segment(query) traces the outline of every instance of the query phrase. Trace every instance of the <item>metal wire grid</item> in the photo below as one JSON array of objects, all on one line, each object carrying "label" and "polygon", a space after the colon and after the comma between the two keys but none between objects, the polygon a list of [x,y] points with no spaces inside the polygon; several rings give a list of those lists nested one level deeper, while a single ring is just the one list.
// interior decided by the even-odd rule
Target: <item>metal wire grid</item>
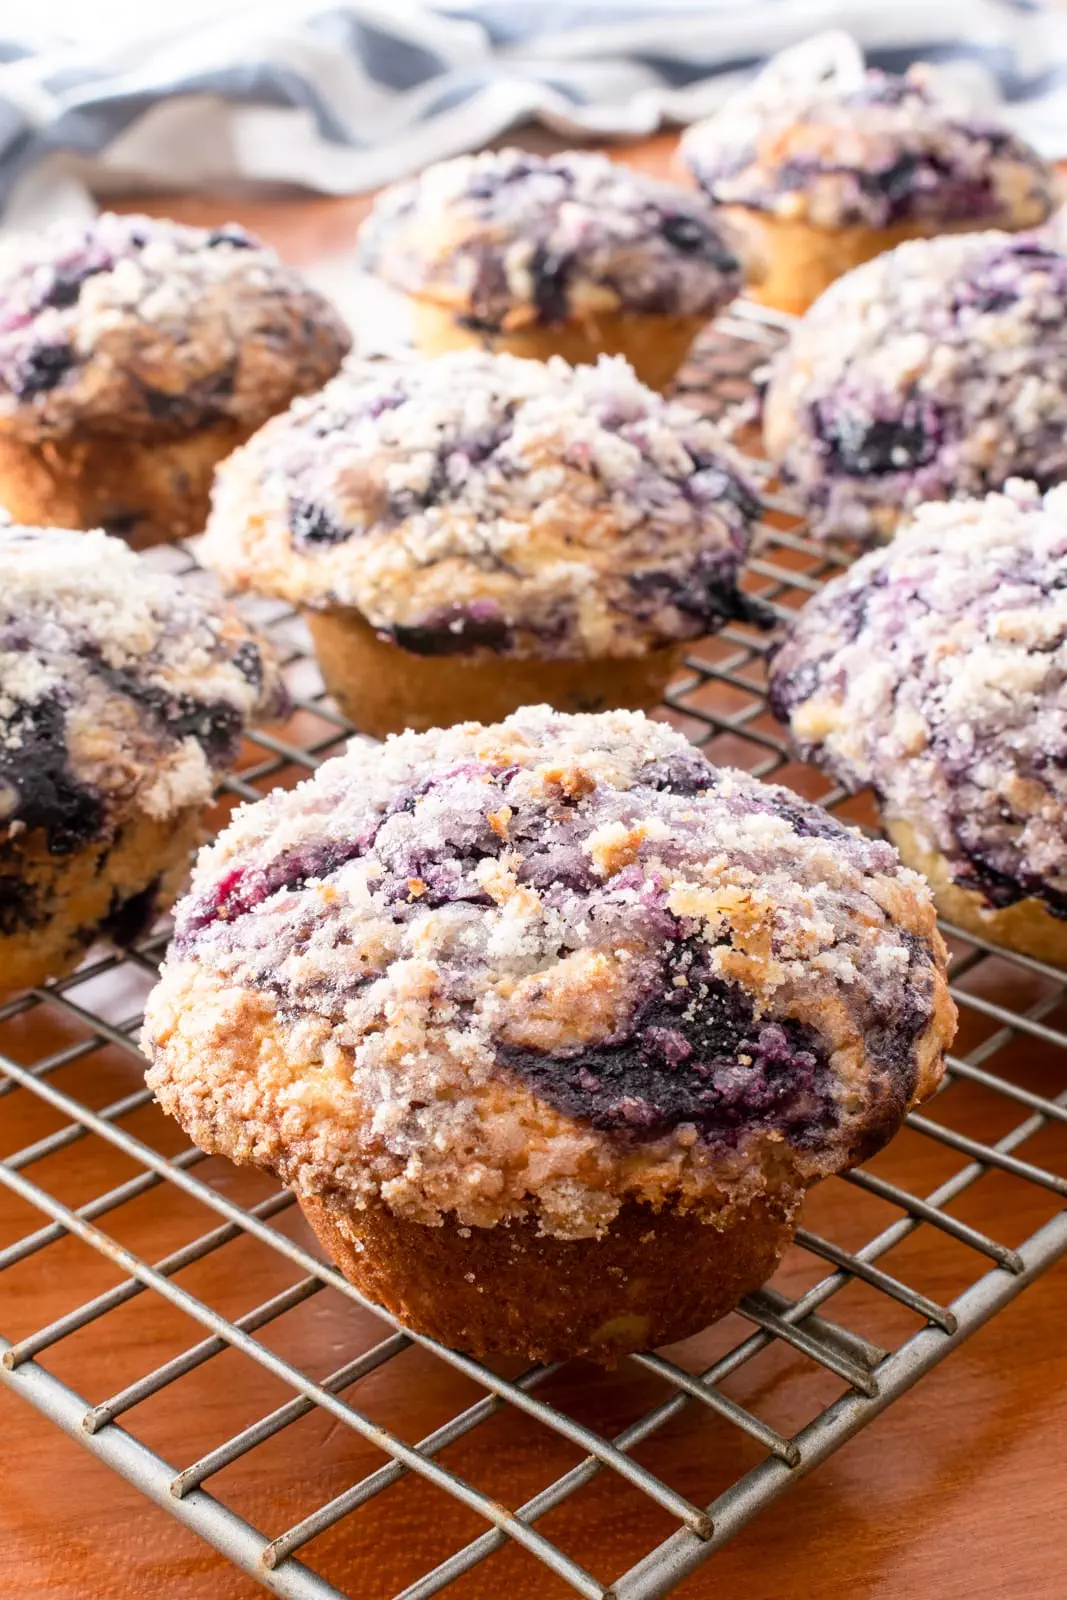
[{"label": "metal wire grid", "polygon": [[[77,1026],[81,1038],[28,1063],[0,1052],[0,1097],[19,1090],[44,1102],[61,1126],[0,1160],[0,1181],[45,1220],[0,1249],[0,1307],[5,1271],[33,1260],[47,1274],[51,1250],[73,1236],[110,1260],[121,1280],[51,1323],[11,1341],[0,1337],[0,1379],[278,1596],[315,1600],[343,1594],[296,1554],[345,1517],[359,1540],[358,1510],[408,1475],[416,1474],[474,1511],[485,1529],[406,1587],[395,1600],[426,1600],[512,1541],[582,1596],[630,1600],[665,1594],[792,1484],[843,1444],[1067,1251],[1067,1176],[1033,1149],[1045,1132],[1067,1122],[1067,1093],[1045,1094],[995,1070],[1019,1043],[1067,1051],[1067,994],[1063,974],[1028,959],[1009,962],[1030,999],[1022,1010],[1004,1004],[1006,957],[952,928],[952,990],[978,1042],[951,1061],[945,1085],[974,1085],[1013,1113],[999,1137],[976,1138],[929,1109],[908,1119],[936,1176],[947,1154],[960,1163],[923,1194],[866,1167],[841,1180],[892,1208],[895,1219],[851,1250],[809,1228],[798,1233],[798,1247],[822,1274],[798,1295],[767,1287],[738,1308],[749,1330],[701,1371],[656,1352],[630,1357],[630,1366],[663,1382],[669,1396],[610,1438],[539,1395],[561,1368],[537,1365],[511,1378],[401,1328],[275,1223],[295,1202],[284,1190],[243,1206],[195,1170],[206,1158],[192,1146],[167,1155],[129,1130],[129,1120],[152,1099],[141,1085],[97,1109],[55,1083],[56,1073],[109,1044],[129,1062],[130,1082],[139,1079],[138,1015],[111,1015],[117,1002],[94,1008],[105,979],[123,997],[122,975],[151,976],[167,941],[163,928],[123,959],[109,955],[64,980],[0,1006],[0,1045],[13,1024],[36,1010]],[[713,755],[812,791],[813,777],[795,769],[765,710],[761,685],[765,643],[747,629],[730,629],[689,658],[663,711]],[[317,1409],[376,1447],[386,1462],[271,1536],[203,1486]],[[281,1382],[289,1398],[186,1465],[167,1461],[126,1426],[143,1406],[228,1351],[238,1351]],[[161,1297],[201,1326],[203,1337],[95,1404],[58,1378],[42,1360],[76,1334],[109,1340],[108,1318],[144,1291]],[[605,1473],[650,1496],[676,1528],[621,1574],[594,1575],[538,1528],[539,1521]],[[310,770],[352,732],[323,697],[293,614],[281,606],[251,608],[286,653],[299,722],[320,730],[302,742],[262,732],[250,736],[255,758],[222,787],[232,799],[255,799],[278,781]],[[522,1412],[578,1449],[579,1461],[521,1504],[510,1508],[440,1461],[441,1453],[507,1409]],[[358,1385],[414,1345],[475,1384],[479,1397],[412,1445],[362,1407]],[[703,1505],[636,1460],[635,1452],[688,1409],[739,1431],[760,1451],[755,1464]],[[329,1287],[392,1328],[318,1381],[256,1337]],[[772,1346],[831,1377],[841,1392],[790,1433],[726,1393],[724,1384]],[[242,1239],[257,1241],[299,1273],[294,1281],[232,1320],[177,1281],[178,1275]],[[784,609],[797,603],[841,563],[808,541],[773,499],[773,515],[752,568],[753,587]],[[691,393],[736,399],[777,337],[774,320],[756,315],[731,318],[682,383]],[[149,1261],[116,1236],[124,1207],[162,1185],[211,1213],[214,1225],[159,1260]],[[32,1170],[93,1136],[132,1161],[136,1173],[75,1207],[62,1202]],[[963,1215],[966,1197],[1000,1175],[1044,1196],[1048,1215],[1014,1248]],[[961,1248],[969,1265],[959,1294],[943,1305],[880,1262],[920,1231]],[[859,1283],[908,1314],[910,1331],[887,1347],[849,1324],[848,1288]],[[156,555],[173,570],[195,574],[193,558],[176,548]],[[815,796],[851,816],[853,804],[837,789]]]}]

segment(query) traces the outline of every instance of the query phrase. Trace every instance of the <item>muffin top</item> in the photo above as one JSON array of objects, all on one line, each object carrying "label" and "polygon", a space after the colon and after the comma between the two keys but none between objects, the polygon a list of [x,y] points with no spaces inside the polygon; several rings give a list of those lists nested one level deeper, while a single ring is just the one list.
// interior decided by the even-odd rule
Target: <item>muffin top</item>
[{"label": "muffin top", "polygon": [[286,700],[273,654],[232,611],[181,586],[173,576],[155,572],[121,542],[102,533],[0,526],[0,854],[29,842],[61,855],[112,833],[134,812],[162,820],[210,798],[215,778],[236,760],[241,734],[249,720],[282,712]]},{"label": "muffin top", "polygon": [[382,193],[361,232],[362,255],[366,265],[404,292],[456,308],[461,325],[487,331],[504,332],[622,310],[710,317],[741,291],[741,270],[730,243],[702,197],[591,153],[573,152],[544,155],[504,148],[442,162]]},{"label": "muffin top", "polygon": [[633,656],[659,644],[694,637],[753,610],[734,586],[759,506],[741,460],[707,420],[643,387],[621,357],[574,369],[557,357],[546,364],[468,350],[436,359],[352,363],[320,393],[271,421],[220,468],[201,558],[230,584],[312,607],[353,606],[378,630],[418,654],[448,654],[486,649],[517,656]]},{"label": "muffin top", "polygon": [[776,365],[766,398],[765,423],[768,449],[810,513],[814,533],[869,538],[890,532],[900,513],[926,501],[999,489],[1010,476],[1023,475],[1048,488],[1067,475],[1067,255],[1045,236],[989,233],[908,242],[858,267],[833,283],[805,315]]},{"label": "muffin top", "polygon": [[254,426],[298,394],[313,391],[335,372],[352,341],[336,311],[271,251],[236,224],[208,231],[142,216],[103,214],[88,224],[62,224],[0,242],[0,433],[28,438],[66,434],[78,429],[165,437],[224,421]]},{"label": "muffin top", "polygon": [[1012,480],[1003,495],[922,507],[890,547],[864,557],[803,608],[773,663],[770,701],[806,758],[815,760],[849,788],[873,787],[888,818],[908,821],[922,841],[946,857],[956,882],[998,908],[1037,895],[1055,914],[1067,916],[1067,485],[1041,495],[1034,485]]},{"label": "muffin top", "polygon": [[1027,227],[1042,223],[1055,204],[1055,174],[1050,166],[992,115],[955,115],[938,93],[928,70],[917,66],[902,77],[874,71],[835,82],[751,92],[733,98],[718,114],[688,130],[682,141],[683,159],[716,204],[737,205],[825,228],[856,226],[883,228],[904,222],[937,225],[974,221],[975,225]]},{"label": "muffin top", "polygon": [[488,1227],[509,1216],[535,1215],[546,1233],[574,1238],[600,1232],[628,1199],[679,1206],[720,1221],[768,1190],[785,1198],[878,1147],[936,1082],[954,1018],[928,889],[885,842],[868,840],[790,792],[713,765],[674,731],[632,712],[569,716],[529,706],[495,727],[472,723],[351,749],[297,789],[243,809],[199,862],[144,1029],[150,1087],[202,1148],[267,1167],[304,1194],[339,1193],[432,1224],[448,1212],[461,1223]]}]

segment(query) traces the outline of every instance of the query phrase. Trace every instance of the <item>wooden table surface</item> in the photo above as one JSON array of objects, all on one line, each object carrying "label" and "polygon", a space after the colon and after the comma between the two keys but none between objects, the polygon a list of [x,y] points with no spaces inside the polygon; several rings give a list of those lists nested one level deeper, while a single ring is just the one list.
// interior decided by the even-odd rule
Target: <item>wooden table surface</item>
[{"label": "wooden table surface", "polygon": [[[678,1594],[744,1600],[1046,1600],[1066,1595],[1064,1511],[1067,1502],[1067,1270],[1062,1263],[680,1587]],[[263,1590],[28,1408],[0,1388],[0,1597],[4,1600],[251,1600]],[[410,1482],[378,1498],[314,1545],[305,1559],[357,1600],[389,1596],[482,1526],[435,1491]],[[313,1415],[219,1482],[253,1521],[275,1533],[381,1458],[324,1416]],[[231,1352],[183,1382],[182,1402],[142,1406],[132,1427],[170,1460],[183,1463],[279,1401],[281,1386]],[[45,1364],[96,1400],[190,1343],[190,1323],[148,1294],[114,1317],[108,1349],[83,1334],[54,1348]],[[260,202],[180,197],[149,208],[203,223],[235,217],[257,229],[295,263],[307,264],[346,249],[367,202],[299,198]],[[597,1486],[544,1524],[599,1573],[617,1572],[647,1549],[672,1526],[633,1492],[610,1492],[602,1474]],[[0,1278],[0,1328],[11,1337],[29,1332],[118,1277],[87,1249],[70,1240]],[[448,1453],[448,1462],[512,1504],[575,1457],[529,1426],[492,1431]],[[722,1419],[707,1415],[674,1428],[641,1458],[705,1503],[756,1456]],[[371,1380],[377,1416],[413,1440],[472,1391],[419,1353],[409,1353]],[[238,1314],[290,1279],[266,1253],[242,1241],[181,1279],[228,1314]],[[792,1428],[826,1400],[821,1377],[797,1378],[797,1357],[779,1351],[726,1386],[778,1426]],[[362,1320],[328,1290],[287,1319],[272,1345],[320,1372],[340,1362]],[[596,1379],[573,1368],[552,1392],[599,1427],[618,1428],[663,1393],[656,1384],[623,1372]],[[508,1549],[447,1592],[462,1600],[545,1600],[571,1593],[523,1553]],[[211,1225],[190,1201],[158,1189],[110,1224],[150,1256]],[[130,1163],[92,1138],[28,1173],[72,1204],[129,1175]],[[936,1297],[949,1300],[978,1268],[925,1229],[888,1263]],[[825,1235],[854,1246],[889,1218],[885,1208],[836,1181],[815,1192],[809,1214]],[[984,1225],[1016,1243],[1051,1213],[1026,1185],[983,1179]],[[134,1062],[106,1047],[54,1078],[97,1105],[137,1085]],[[79,1034],[76,1022],[37,1012],[27,1022],[7,1025],[0,1047],[27,1062]],[[0,1156],[56,1127],[55,1116],[21,1090],[0,1101]],[[906,1132],[882,1159],[886,1171],[925,1194],[958,1160],[931,1174],[926,1142]],[[1023,1082],[1058,1094],[1067,1080],[1063,1059],[1030,1047],[1016,1061]],[[985,1100],[955,1087],[955,1123],[986,1137],[1001,1131]],[[208,1162],[196,1170],[239,1199],[263,1193],[260,1179]],[[30,1209],[0,1190],[0,1246],[34,1225]],[[181,1137],[150,1107],[131,1119],[133,1131],[172,1151]],[[895,1339],[902,1333],[858,1290],[854,1317]],[[655,170],[667,164],[669,139],[635,147],[630,156]],[[811,1262],[786,1265],[785,1287],[812,1281]],[[702,1357],[725,1346],[726,1326],[695,1341]],[[1066,1172],[1067,1138],[1045,1156]]]}]

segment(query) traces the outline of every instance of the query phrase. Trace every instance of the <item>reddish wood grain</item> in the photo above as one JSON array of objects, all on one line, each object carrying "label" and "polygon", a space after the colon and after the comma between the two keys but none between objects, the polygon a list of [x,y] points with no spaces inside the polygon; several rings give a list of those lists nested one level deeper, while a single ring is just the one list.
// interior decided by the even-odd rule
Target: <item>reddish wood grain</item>
[{"label": "reddish wood grain", "polygon": [[[766,1600],[1049,1600],[1066,1592],[1062,1510],[1067,1498],[1067,1269],[1059,1267],[697,1573],[678,1594]],[[251,1600],[261,1589],[7,1393],[0,1390],[0,1600]],[[305,1551],[308,1562],[356,1600],[389,1597],[482,1528],[477,1520],[430,1487],[407,1479],[339,1524]],[[330,1417],[314,1413],[207,1486],[272,1536],[383,1459]],[[288,1397],[283,1386],[243,1357],[228,1351],[128,1417],[130,1429],[179,1467]],[[147,1293],[109,1317],[107,1341],[91,1328],[59,1344],[43,1358],[51,1370],[96,1402],[196,1340],[196,1326]],[[603,1473],[592,1486],[542,1522],[543,1529],[605,1580],[622,1570],[673,1528],[669,1518]],[[206,223],[237,215],[299,263],[346,249],[367,201],[291,199],[255,203],[179,197],[151,209]],[[531,1422],[503,1415],[444,1453],[445,1463],[514,1506],[576,1460],[574,1451]],[[115,1270],[70,1239],[0,1277],[0,1329],[18,1338],[119,1280]],[[692,1407],[638,1452],[639,1458],[696,1501],[707,1502],[761,1455],[724,1420]],[[351,1401],[413,1442],[477,1396],[475,1388],[420,1352],[409,1352],[350,1391]],[[323,1375],[366,1346],[377,1324],[328,1289],[262,1332],[269,1347]],[[725,1391],[786,1432],[802,1425],[843,1386],[778,1347],[727,1380]],[[264,1248],[242,1239],[181,1274],[178,1281],[228,1315],[238,1315],[298,1275]],[[630,1368],[603,1376],[575,1366],[542,1391],[609,1435],[665,1396],[662,1385]],[[157,1189],[105,1219],[114,1235],[153,1259],[214,1225],[206,1209],[169,1189]],[[987,1177],[952,1207],[958,1216],[1016,1244],[1057,1209],[1054,1198],[1012,1178]],[[981,1259],[924,1227],[882,1263],[934,1298],[948,1301],[981,1271]],[[75,1206],[133,1172],[129,1160],[89,1137],[26,1174]],[[523,1552],[508,1547],[449,1591],[458,1600],[548,1600],[570,1592]],[[807,1223],[843,1245],[855,1246],[897,1215],[882,1203],[836,1181],[812,1194]],[[55,1073],[53,1081],[99,1106],[137,1086],[136,1063],[107,1046]],[[875,1164],[885,1175],[925,1193],[964,1162],[908,1131]],[[915,1316],[855,1284],[834,1300],[830,1313],[888,1345],[919,1327]],[[1020,1119],[996,1095],[959,1083],[930,1112],[981,1138],[996,1138]],[[0,1047],[25,1063],[84,1035],[78,1023],[44,1010],[0,1028]],[[1048,1047],[1023,1040],[990,1064],[1038,1093],[1063,1091],[1067,1064]],[[0,1100],[0,1157],[59,1126],[59,1118],[22,1090]],[[1027,1005],[1042,993],[1040,980],[1021,984],[1007,963],[990,961],[978,981],[985,995]],[[264,1180],[207,1160],[195,1170],[226,1194],[247,1202],[268,1192]],[[734,1318],[676,1352],[695,1371],[738,1337]],[[150,1107],[123,1124],[168,1153],[182,1147],[181,1135]],[[0,1247],[38,1222],[29,1209],[0,1189]],[[1067,1172],[1067,1131],[1044,1131],[1021,1152]],[[822,1275],[810,1256],[796,1251],[783,1267],[781,1286],[795,1293]],[[669,160],[669,139],[634,148],[631,157],[657,171]],[[994,1025],[965,1012],[960,1047],[976,1045]],[[710,685],[699,691],[704,710],[730,710],[728,687]],[[713,754],[743,761],[747,751],[725,736]],[[277,1222],[307,1238],[294,1211]]]}]

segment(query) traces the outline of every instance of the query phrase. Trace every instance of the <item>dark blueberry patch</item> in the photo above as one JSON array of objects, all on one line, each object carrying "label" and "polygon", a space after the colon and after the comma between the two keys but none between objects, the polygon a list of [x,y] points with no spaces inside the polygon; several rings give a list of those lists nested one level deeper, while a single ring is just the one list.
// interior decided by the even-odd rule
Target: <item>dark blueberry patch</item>
[{"label": "dark blueberry patch", "polygon": [[320,546],[331,546],[344,542],[352,536],[352,529],[346,528],[334,520],[324,508],[312,502],[300,499],[291,499],[289,507],[290,528],[294,542]]},{"label": "dark blueberry patch", "polygon": [[234,652],[232,658],[233,664],[236,668],[257,693],[263,688],[263,659],[258,645],[252,640],[246,640]]},{"label": "dark blueberry patch", "polygon": [[[664,971],[662,991],[637,1011],[624,1035],[562,1055],[547,1055],[528,1049],[502,1048],[497,1056],[501,1066],[513,1071],[549,1104],[605,1133],[643,1138],[661,1137],[682,1123],[692,1122],[706,1141],[729,1141],[752,1129],[774,1129],[799,1144],[813,1143],[830,1131],[836,1116],[825,1048],[814,1031],[797,1021],[756,1021],[748,995],[740,987],[701,975],[687,946],[675,946],[675,958]],[[689,987],[674,987],[672,977],[685,973]]]},{"label": "dark blueberry patch", "polygon": [[70,344],[56,344],[36,347],[20,364],[12,387],[15,397],[20,400],[28,399],[39,393],[47,392],[55,388],[66,373],[76,365],[76,355]]},{"label": "dark blueberry patch", "polygon": [[920,164],[914,155],[903,154],[887,168],[877,171],[859,173],[859,181],[865,190],[884,196],[893,205],[897,205],[914,191]]},{"label": "dark blueberry patch", "polygon": [[[40,925],[46,914],[41,904],[41,898],[37,887],[27,882],[22,875],[20,859],[16,851],[0,851],[0,935],[9,936],[22,934]],[[13,871],[5,870],[9,864]],[[6,862],[3,856],[10,856]]]},{"label": "dark blueberry patch", "polygon": [[667,758],[646,764],[638,773],[635,781],[639,785],[684,796],[691,796],[714,787],[715,771],[707,757],[695,747],[691,750],[673,754]]},{"label": "dark blueberry patch", "polygon": [[568,315],[567,281],[573,261],[569,255],[550,251],[539,245],[532,254],[529,267],[533,288],[533,298],[542,323],[564,323]]},{"label": "dark blueberry patch", "polygon": [[257,247],[257,241],[243,228],[237,224],[228,224],[211,230],[204,241],[207,247],[212,248],[225,244],[238,249],[253,249]]},{"label": "dark blueberry patch", "polygon": [[421,626],[395,626],[390,634],[401,648],[419,656],[448,656],[466,653],[480,648],[501,651],[507,650],[511,641],[511,631],[506,621],[498,616],[480,617],[456,606],[452,611]]},{"label": "dark blueberry patch", "polygon": [[817,404],[813,409],[816,436],[821,439],[830,467],[851,476],[870,476],[912,470],[931,461],[938,451],[939,430],[931,408],[908,400],[899,419],[891,421],[872,419],[868,413],[851,408],[846,404]]},{"label": "dark blueberry patch", "polygon": [[76,269],[58,270],[54,275],[52,284],[39,303],[39,309],[51,308],[58,309],[65,309],[77,303],[84,283],[91,277],[103,271],[110,270],[110,263],[102,262],[98,264]]},{"label": "dark blueberry patch", "polygon": [[67,766],[65,712],[55,699],[48,698],[22,708],[8,723],[9,744],[0,747],[0,783],[10,784],[18,796],[14,816],[30,829],[43,829],[51,853],[68,854],[99,835],[104,827],[104,811],[99,797],[74,779]]},{"label": "dark blueberry patch", "polygon": [[637,600],[651,603],[636,608],[639,615],[665,605],[672,606],[684,615],[693,618],[701,631],[713,631],[731,622],[746,622],[765,629],[774,628],[776,620],[773,610],[764,602],[746,594],[714,571],[695,569],[680,573],[663,570],[647,570],[629,575],[627,581]]},{"label": "dark blueberry patch", "polygon": [[669,243],[683,254],[698,255],[724,273],[738,270],[739,264],[737,258],[718,235],[698,219],[679,215],[665,217],[660,224],[660,232]]},{"label": "dark blueberry patch", "polygon": [[209,756],[216,761],[232,756],[236,750],[243,724],[241,712],[228,702],[203,702],[185,694],[176,695],[142,681],[133,674],[108,665],[88,653],[85,658],[91,670],[114,690],[123,695],[160,723],[174,740],[193,736]]},{"label": "dark blueberry patch", "polygon": [[158,913],[158,899],[161,880],[158,876],[144,889],[123,899],[117,892],[113,895],[106,915],[100,923],[99,934],[109,939],[121,948],[129,947],[150,930]]}]

